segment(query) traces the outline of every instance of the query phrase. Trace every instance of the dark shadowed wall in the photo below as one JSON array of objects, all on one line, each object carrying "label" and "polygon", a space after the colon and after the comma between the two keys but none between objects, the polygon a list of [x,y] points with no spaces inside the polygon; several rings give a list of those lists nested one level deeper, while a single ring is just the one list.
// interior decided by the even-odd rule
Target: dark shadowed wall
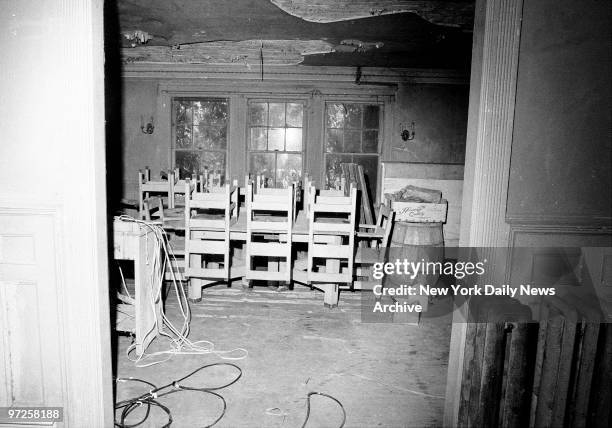
[{"label": "dark shadowed wall", "polygon": [[612,162],[611,114],[611,7],[609,1],[587,0],[578,3],[571,0],[529,0],[524,5],[518,76],[517,93],[507,212],[508,219],[517,222],[528,221],[547,222],[592,223],[596,221],[609,222],[612,214],[611,168]]},{"label": "dark shadowed wall", "polygon": [[[465,149],[469,94],[469,86],[464,85],[401,84],[396,97],[397,109],[394,132],[389,139],[389,150],[385,150],[385,159],[391,161],[423,163],[440,163],[463,164],[465,160]],[[415,122],[415,139],[404,142],[400,136],[400,124]]]}]

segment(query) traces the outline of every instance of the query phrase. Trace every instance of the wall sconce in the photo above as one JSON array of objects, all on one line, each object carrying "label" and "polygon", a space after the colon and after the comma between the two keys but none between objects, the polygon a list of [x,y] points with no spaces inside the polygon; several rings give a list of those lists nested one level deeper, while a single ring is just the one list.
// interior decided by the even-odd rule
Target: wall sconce
[{"label": "wall sconce", "polygon": [[415,124],[416,123],[412,122],[408,125],[402,122],[400,125],[400,134],[403,141],[409,141],[414,139],[415,137]]},{"label": "wall sconce", "polygon": [[151,116],[149,122],[145,124],[144,121],[143,117],[141,114],[140,127],[142,133],[149,134],[153,134],[154,130],[154,120],[153,116]]}]

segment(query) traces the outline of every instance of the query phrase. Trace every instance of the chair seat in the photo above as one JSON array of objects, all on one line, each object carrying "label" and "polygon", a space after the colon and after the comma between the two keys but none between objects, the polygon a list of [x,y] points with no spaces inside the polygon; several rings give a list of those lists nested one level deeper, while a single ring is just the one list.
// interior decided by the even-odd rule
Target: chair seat
[{"label": "chair seat", "polygon": [[376,248],[358,247],[355,257],[355,263],[362,264],[372,264],[385,261],[384,259],[386,248]]},{"label": "chair seat", "polygon": [[377,226],[374,231],[360,231],[356,232],[356,234],[358,238],[370,239],[382,239],[384,238],[385,230],[383,227]]},{"label": "chair seat", "polygon": [[171,209],[165,208],[164,211],[164,217],[167,218],[184,218],[185,213],[184,212],[184,207],[176,207]]}]

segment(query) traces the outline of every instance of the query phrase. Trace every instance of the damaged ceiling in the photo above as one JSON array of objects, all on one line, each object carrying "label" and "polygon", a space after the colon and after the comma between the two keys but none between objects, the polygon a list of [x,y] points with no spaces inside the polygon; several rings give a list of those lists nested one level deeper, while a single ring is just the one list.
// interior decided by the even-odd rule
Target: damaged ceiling
[{"label": "damaged ceiling", "polygon": [[469,69],[474,6],[474,0],[436,1],[383,0],[372,1],[360,0],[118,0],[113,4],[107,3],[108,12],[118,19],[117,24],[106,27],[118,29],[123,62],[211,64],[215,65],[238,64],[249,68],[261,65],[312,65],[419,68],[440,68]]}]

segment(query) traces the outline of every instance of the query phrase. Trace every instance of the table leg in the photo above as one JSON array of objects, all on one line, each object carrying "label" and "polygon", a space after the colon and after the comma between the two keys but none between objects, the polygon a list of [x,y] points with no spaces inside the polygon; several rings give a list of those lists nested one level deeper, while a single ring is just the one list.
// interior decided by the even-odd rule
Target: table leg
[{"label": "table leg", "polygon": [[[202,292],[203,280],[198,278],[189,278],[188,295],[189,301],[196,303],[201,301],[202,297]],[[190,254],[190,266],[201,266],[202,260],[201,255]]]}]

